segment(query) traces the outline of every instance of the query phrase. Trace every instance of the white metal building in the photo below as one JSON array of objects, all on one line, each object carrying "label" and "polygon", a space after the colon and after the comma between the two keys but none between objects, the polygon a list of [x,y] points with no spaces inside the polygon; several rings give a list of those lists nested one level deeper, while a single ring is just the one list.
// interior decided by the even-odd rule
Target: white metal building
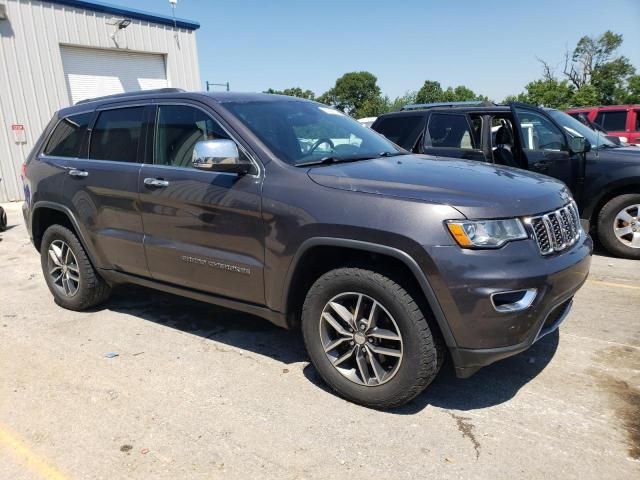
[{"label": "white metal building", "polygon": [[90,1],[70,0],[0,0],[0,179],[0,201],[22,199],[21,164],[55,111],[83,99],[122,92],[165,87],[177,87],[189,90],[200,90],[200,80],[195,33],[198,23]]}]

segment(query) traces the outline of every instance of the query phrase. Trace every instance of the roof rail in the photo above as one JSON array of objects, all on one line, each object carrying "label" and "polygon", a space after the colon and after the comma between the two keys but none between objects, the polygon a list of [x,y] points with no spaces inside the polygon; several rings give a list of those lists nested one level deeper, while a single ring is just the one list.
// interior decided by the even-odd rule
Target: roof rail
[{"label": "roof rail", "polygon": [[180,88],[158,88],[160,89],[155,89],[134,91],[110,95],[92,98],[81,100],[74,104],[77,105],[91,102],[100,100],[113,99],[126,98],[132,96],[147,94],[175,93],[184,92],[186,91]]},{"label": "roof rail", "polygon": [[493,106],[495,104],[491,102],[483,100],[475,100],[471,101],[447,102],[422,103],[420,104],[412,104],[406,105],[401,108],[401,111],[423,109],[438,107],[454,107],[477,106],[485,106],[489,105]]}]

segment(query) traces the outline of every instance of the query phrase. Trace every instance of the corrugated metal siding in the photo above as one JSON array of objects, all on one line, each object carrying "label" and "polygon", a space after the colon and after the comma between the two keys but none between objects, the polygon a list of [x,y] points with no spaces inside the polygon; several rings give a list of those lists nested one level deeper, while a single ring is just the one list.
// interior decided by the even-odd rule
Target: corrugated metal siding
[{"label": "corrugated metal siding", "polygon": [[[8,21],[0,21],[0,179],[0,201],[17,200],[23,198],[21,182],[19,178],[20,166],[43,129],[55,111],[71,104],[63,69],[60,45],[113,49],[117,48],[111,36],[117,27],[107,24],[111,17],[101,13],[68,7],[41,1],[6,0]],[[118,32],[117,39],[119,50],[123,50],[161,54],[165,56],[168,85],[191,90],[201,90],[195,33],[190,30],[173,28],[134,19],[129,27]],[[25,124],[27,143],[15,144],[11,130],[11,124]]]}]

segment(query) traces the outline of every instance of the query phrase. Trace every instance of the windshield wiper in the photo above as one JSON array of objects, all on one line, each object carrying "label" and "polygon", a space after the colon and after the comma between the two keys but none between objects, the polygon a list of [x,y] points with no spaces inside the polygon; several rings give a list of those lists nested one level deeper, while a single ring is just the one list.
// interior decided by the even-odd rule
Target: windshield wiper
[{"label": "windshield wiper", "polygon": [[405,155],[401,152],[382,152],[376,155],[368,155],[345,157],[327,156],[320,159],[306,162],[302,162],[294,164],[296,167],[300,167],[318,165],[328,165],[336,163],[345,163],[365,160],[369,160],[377,158],[386,157],[390,157],[400,155]]}]

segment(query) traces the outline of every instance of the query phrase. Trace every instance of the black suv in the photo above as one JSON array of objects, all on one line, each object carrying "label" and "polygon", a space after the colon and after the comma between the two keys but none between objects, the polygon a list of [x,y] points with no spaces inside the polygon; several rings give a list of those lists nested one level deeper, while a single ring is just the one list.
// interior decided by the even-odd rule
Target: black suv
[{"label": "black suv", "polygon": [[640,147],[621,147],[567,114],[557,110],[516,103],[508,105],[498,105],[482,102],[460,102],[410,105],[402,110],[379,117],[371,127],[405,149],[438,157],[453,157],[524,169],[548,175],[561,180],[570,188],[577,203],[581,216],[597,235],[603,246],[613,255],[633,259],[640,259]]},{"label": "black suv", "polygon": [[449,351],[459,377],[467,377],[484,365],[520,352],[557,327],[570,309],[572,298],[587,277],[593,244],[582,228],[571,195],[562,183],[548,177],[459,159],[447,162],[409,154],[340,112],[314,102],[276,95],[220,93],[210,94],[164,90],[95,99],[59,111],[45,130],[26,163],[24,215],[50,290],[59,306],[74,310],[86,309],[106,300],[114,284],[134,283],[255,314],[283,327],[301,326],[308,353],[319,373],[335,391],[353,401],[379,408],[397,406],[414,397],[432,381]]}]

